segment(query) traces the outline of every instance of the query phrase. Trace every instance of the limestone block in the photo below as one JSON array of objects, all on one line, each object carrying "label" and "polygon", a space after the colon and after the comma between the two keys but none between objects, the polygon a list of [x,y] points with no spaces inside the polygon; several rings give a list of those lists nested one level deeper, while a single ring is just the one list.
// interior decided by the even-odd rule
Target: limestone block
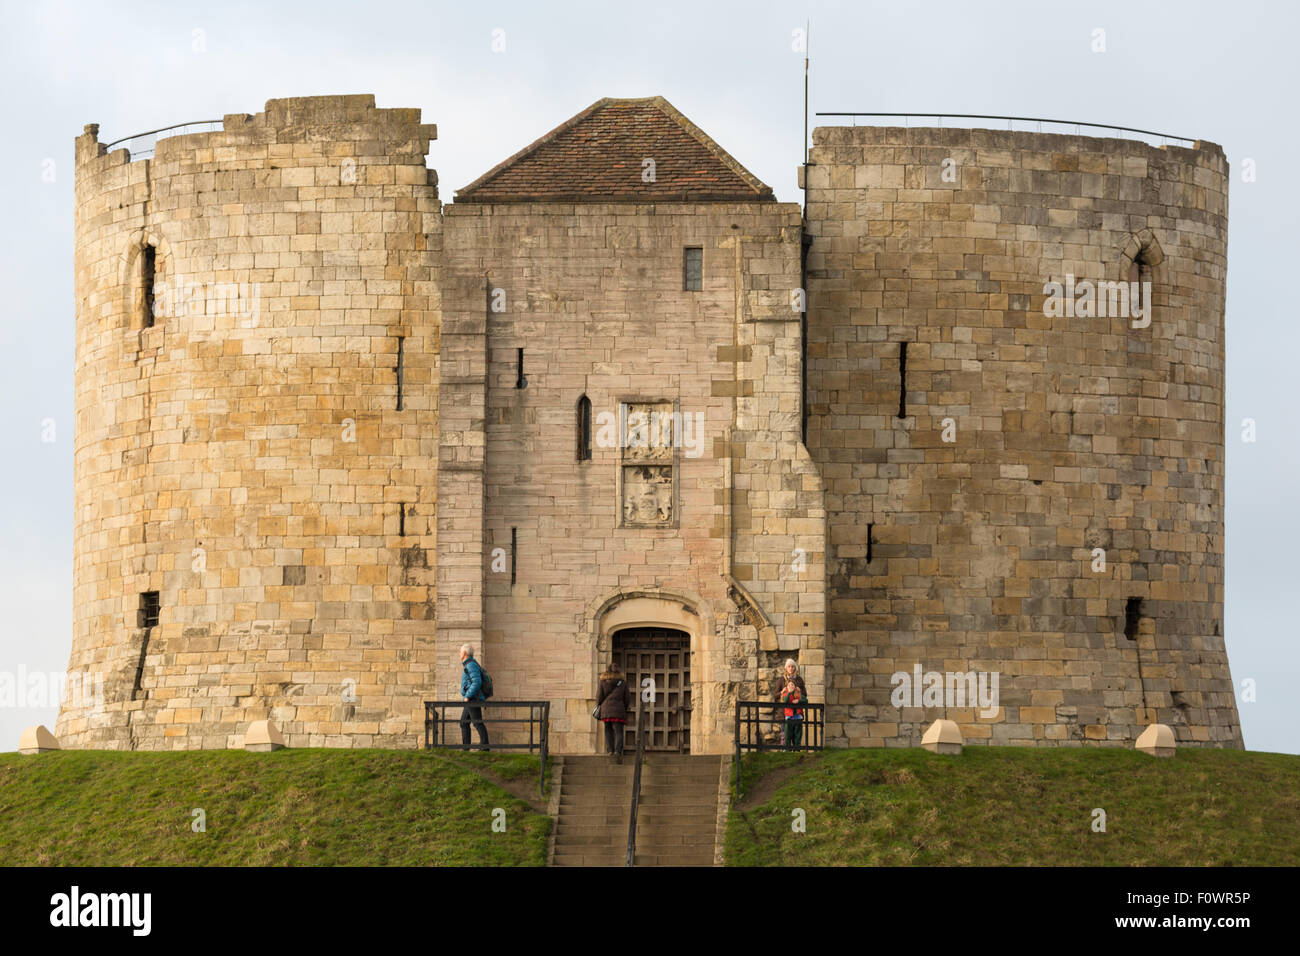
[{"label": "limestone block", "polygon": [[36,754],[60,749],[59,740],[43,725],[38,725],[25,729],[21,734],[18,750],[19,754]]},{"label": "limestone block", "polygon": [[944,719],[938,719],[931,724],[924,734],[922,740],[922,747],[931,752],[941,754],[954,755],[962,753],[963,739],[960,731],[955,721]]},{"label": "limestone block", "polygon": [[246,751],[255,752],[271,752],[275,750],[282,749],[285,745],[283,737],[274,723],[268,720],[258,720],[252,722],[245,734],[243,746]]},{"label": "limestone block", "polygon": [[1138,737],[1135,745],[1137,750],[1156,757],[1171,757],[1175,755],[1176,747],[1176,741],[1171,728],[1167,724],[1155,723],[1147,727]]}]

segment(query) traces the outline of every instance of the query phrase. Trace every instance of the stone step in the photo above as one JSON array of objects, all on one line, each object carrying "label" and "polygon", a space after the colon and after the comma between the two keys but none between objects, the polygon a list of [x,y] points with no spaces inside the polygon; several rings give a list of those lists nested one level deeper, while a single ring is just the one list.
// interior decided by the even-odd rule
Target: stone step
[{"label": "stone step", "polygon": [[630,805],[630,798],[626,793],[616,798],[607,799],[594,796],[585,796],[581,794],[571,794],[561,797],[560,806],[560,811],[587,809],[609,811],[621,809],[625,812]]},{"label": "stone step", "polygon": [[[718,782],[716,778],[705,780],[667,780],[661,778],[657,779],[643,779],[641,785],[641,792],[661,790],[668,790],[678,792],[711,792],[715,794],[718,792]],[[623,785],[630,791],[631,781]]]},{"label": "stone step", "polygon": [[[636,857],[636,865],[707,866],[713,863],[721,757],[656,753],[646,757],[642,769]],[[620,766],[605,755],[564,757],[553,860],[556,866],[624,866],[627,832],[635,762],[629,754]]]},{"label": "stone step", "polygon": [[694,820],[678,821],[664,820],[658,821],[638,819],[637,831],[639,835],[643,833],[649,836],[674,833],[709,834],[711,839],[713,834],[716,830],[716,819],[699,818]]},{"label": "stone step", "polygon": [[645,820],[674,820],[704,818],[715,818],[717,807],[715,802],[681,806],[649,805],[642,803],[638,808],[638,818]]},{"label": "stone step", "polygon": [[628,823],[628,815],[624,814],[620,817],[609,817],[593,815],[589,816],[562,817],[557,826],[557,834],[571,830],[600,828],[610,830],[621,828],[626,830]]},{"label": "stone step", "polygon": [[634,865],[641,867],[711,867],[714,863],[712,853],[706,858],[702,856],[687,858],[671,855],[643,855],[638,853],[634,857]]},{"label": "stone step", "polygon": [[652,851],[656,848],[689,846],[713,848],[715,841],[714,832],[648,832],[643,834],[638,827],[637,840],[637,845]]},{"label": "stone step", "polygon": [[562,858],[557,853],[553,865],[560,867],[625,867],[625,857],[591,857],[583,855],[578,855]]},{"label": "stone step", "polygon": [[[675,793],[711,793],[716,795],[718,791],[718,783],[716,779],[708,781],[650,781],[642,780],[641,793],[665,791]],[[631,783],[625,785],[630,796],[631,790]]]},{"label": "stone step", "polygon": [[635,857],[639,859],[658,857],[687,860],[701,860],[711,864],[714,855],[714,847],[712,843],[688,844],[683,843],[646,845],[638,841]]},{"label": "stone step", "polygon": [[557,839],[571,835],[586,835],[596,833],[612,834],[621,832],[625,834],[628,827],[627,820],[611,823],[607,823],[603,821],[564,821],[556,829]]},{"label": "stone step", "polygon": [[562,834],[557,834],[556,843],[557,850],[566,847],[587,847],[591,846],[611,848],[626,844],[626,828],[621,828],[611,831],[595,830]]},{"label": "stone step", "polygon": [[630,806],[623,804],[607,807],[577,803],[568,806],[562,805],[560,809],[560,819],[574,819],[597,818],[613,821],[628,818]]},{"label": "stone step", "polygon": [[[600,779],[610,779],[631,780],[635,771],[631,768],[625,767],[581,768],[566,768],[564,775],[566,779],[572,778],[581,780]],[[643,769],[643,779],[645,774]]]}]

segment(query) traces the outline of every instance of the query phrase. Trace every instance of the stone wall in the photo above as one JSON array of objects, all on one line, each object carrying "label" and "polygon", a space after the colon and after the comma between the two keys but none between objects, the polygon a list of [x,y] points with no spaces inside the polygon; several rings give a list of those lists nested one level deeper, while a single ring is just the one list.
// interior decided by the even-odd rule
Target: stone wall
[{"label": "stone wall", "polygon": [[[291,746],[415,745],[422,698],[432,686],[438,412],[439,205],[434,175],[423,162],[434,127],[420,124],[418,110],[376,110],[371,96],[271,100],[262,114],[226,116],[221,131],[161,139],[153,158],[133,161],[125,150],[106,151],[92,125],[77,142],[76,223],[76,382],[74,636],[69,672],[102,672],[107,695],[103,711],[65,705],[56,730],[65,745],[117,748],[222,747],[237,741],[250,720],[274,718]],[[146,328],[143,280],[147,246],[154,250],[156,321]],[[140,627],[141,594],[159,593],[158,626]],[[399,339],[403,410],[396,410]]]},{"label": "stone wall", "polygon": [[[926,723],[942,715],[956,720],[969,741],[1002,744],[1128,744],[1152,720],[1171,724],[1180,742],[1241,747],[1241,734],[1223,641],[1224,283],[1226,264],[1227,162],[1217,145],[1159,149],[1132,141],[975,130],[828,128],[815,130],[805,212],[809,233],[808,445],[825,481],[828,513],[828,631],[832,736],[849,745],[915,746]],[[1132,316],[1049,315],[1046,282],[1127,280],[1131,269],[1153,283],[1150,325]],[[968,706],[895,706],[893,673],[998,672],[1001,707],[990,720]],[[906,345],[906,406],[900,410],[900,347]]]}]

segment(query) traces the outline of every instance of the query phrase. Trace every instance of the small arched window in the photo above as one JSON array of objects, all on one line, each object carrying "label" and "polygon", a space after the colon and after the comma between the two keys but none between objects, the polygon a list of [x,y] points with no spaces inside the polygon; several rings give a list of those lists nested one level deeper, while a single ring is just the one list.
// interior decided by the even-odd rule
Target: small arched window
[{"label": "small arched window", "polygon": [[583,461],[592,460],[592,417],[590,400],[585,394],[578,400],[576,429],[577,435],[577,461]]},{"label": "small arched window", "polygon": [[1163,261],[1163,251],[1152,230],[1145,228],[1129,236],[1121,250],[1122,264],[1120,279],[1127,284],[1127,299],[1131,317],[1141,317],[1145,320],[1142,324],[1135,323],[1134,327],[1143,327],[1150,322],[1153,304],[1157,270]]},{"label": "small arched window", "polygon": [[1150,288],[1151,278],[1151,266],[1147,258],[1147,249],[1141,249],[1130,263],[1128,270],[1128,280],[1130,284],[1132,309],[1136,312],[1141,312],[1145,307],[1144,288]]}]

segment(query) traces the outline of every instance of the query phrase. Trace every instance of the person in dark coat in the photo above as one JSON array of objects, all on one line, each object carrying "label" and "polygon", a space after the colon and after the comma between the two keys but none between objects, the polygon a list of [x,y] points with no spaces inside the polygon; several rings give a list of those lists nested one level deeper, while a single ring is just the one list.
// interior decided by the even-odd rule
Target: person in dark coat
[{"label": "person in dark coat", "polygon": [[599,718],[604,724],[606,751],[614,756],[616,762],[622,763],[627,715],[632,703],[631,694],[626,678],[617,663],[611,663],[609,667],[600,677],[597,699]]}]

